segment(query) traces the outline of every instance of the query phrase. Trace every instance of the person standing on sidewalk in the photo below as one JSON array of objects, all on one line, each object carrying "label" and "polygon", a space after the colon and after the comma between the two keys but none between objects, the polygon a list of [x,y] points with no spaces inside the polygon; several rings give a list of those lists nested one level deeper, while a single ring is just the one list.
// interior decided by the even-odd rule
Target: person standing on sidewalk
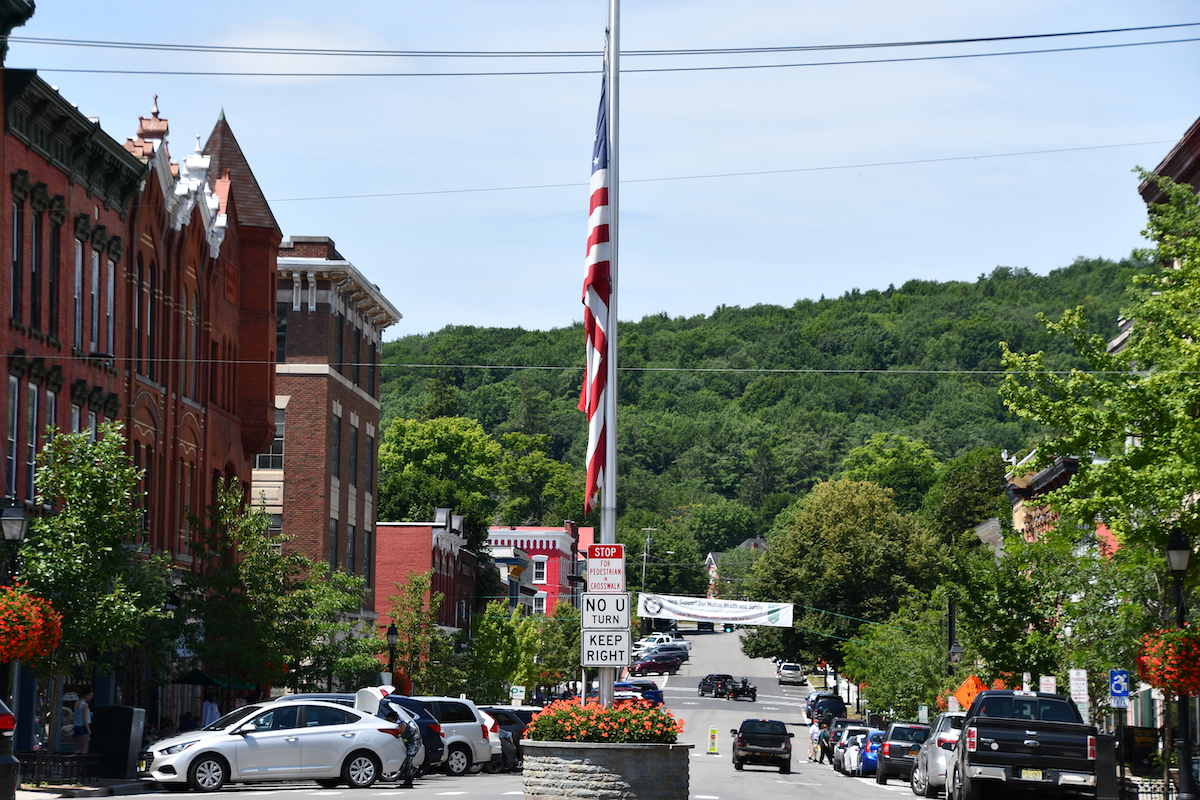
[{"label": "person standing on sidewalk", "polygon": [[91,687],[85,687],[81,691],[74,710],[74,734],[77,745],[76,753],[80,755],[87,754],[89,745],[91,731],[92,713],[90,703],[93,699],[94,693]]}]

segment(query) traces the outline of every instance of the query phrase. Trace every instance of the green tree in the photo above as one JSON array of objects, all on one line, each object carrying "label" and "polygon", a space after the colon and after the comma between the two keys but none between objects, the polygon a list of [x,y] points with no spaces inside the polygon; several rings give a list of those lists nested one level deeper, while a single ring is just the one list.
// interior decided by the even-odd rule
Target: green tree
[{"label": "green tree", "polygon": [[740,599],[748,595],[755,565],[765,551],[761,549],[741,548],[734,548],[720,554],[717,559],[717,568],[720,582],[719,596],[725,599]]},{"label": "green tree", "polygon": [[1133,323],[1122,348],[1109,353],[1107,337],[1094,333],[1082,306],[1065,313],[1059,322],[1046,322],[1047,331],[1072,343],[1087,366],[1064,374],[1050,371],[1045,351],[1025,354],[1004,342],[1003,363],[1008,371],[1001,392],[1007,406],[1019,416],[1043,426],[1050,432],[1038,442],[1035,469],[1060,456],[1080,456],[1079,470],[1072,480],[1046,498],[1070,521],[1088,526],[1102,519],[1123,542],[1142,542],[1156,552],[1163,552],[1170,527],[1180,527],[1194,543],[1200,540],[1200,505],[1193,501],[1200,482],[1200,427],[1196,423],[1200,399],[1200,383],[1193,379],[1200,367],[1200,217],[1196,189],[1142,173],[1166,194],[1166,203],[1152,205],[1145,233],[1158,247],[1146,256],[1153,261],[1132,282],[1123,316]]},{"label": "green tree", "polygon": [[507,601],[493,600],[487,604],[485,613],[475,617],[471,654],[471,664],[470,677],[472,690],[469,695],[478,702],[506,702],[509,698],[508,690],[520,660],[516,625],[509,611]]},{"label": "green tree", "polygon": [[370,663],[383,644],[375,635],[356,629],[346,616],[361,611],[364,580],[336,572],[330,577],[325,567],[286,547],[287,540],[270,536],[270,520],[264,509],[246,507],[241,491],[230,482],[223,481],[205,519],[190,516],[195,535],[190,547],[196,569],[181,574],[178,618],[180,643],[206,671],[230,686],[238,684],[284,686],[295,689],[329,689],[334,678],[350,682],[379,669]]},{"label": "green tree", "polygon": [[403,521],[432,521],[436,507],[447,507],[464,516],[464,534],[470,550],[481,551],[495,508],[499,486],[498,471],[502,457],[501,447],[475,421],[459,417],[443,417],[426,421],[396,418],[387,428],[379,450],[380,484],[380,519]]},{"label": "green tree", "polygon": [[920,508],[926,493],[934,483],[938,472],[939,460],[932,450],[923,442],[899,434],[877,433],[870,437],[863,446],[852,449],[843,462],[843,477],[858,481],[870,481],[892,490],[897,508],[904,512],[913,512]]},{"label": "green tree", "polygon": [[126,440],[119,424],[102,424],[94,441],[89,432],[69,433],[50,431],[37,463],[37,503],[53,508],[53,513],[35,519],[20,552],[20,579],[37,595],[51,601],[63,618],[62,650],[74,657],[83,655],[94,668],[114,668],[122,659],[124,648],[142,644],[149,627],[165,617],[168,560],[156,554],[142,555],[133,545],[140,539],[142,498],[137,488],[142,472],[134,468],[126,451]]},{"label": "green tree", "polygon": [[701,551],[706,555],[710,552],[721,552],[735,547],[747,539],[756,536],[758,532],[754,527],[757,521],[756,516],[752,510],[738,502],[719,498],[688,510],[686,526]]},{"label": "green tree", "polygon": [[543,627],[543,651],[545,655],[543,673],[543,679],[550,686],[563,682],[573,680],[579,671],[581,659],[581,614],[570,602],[558,602],[546,618]]},{"label": "green tree", "polygon": [[389,608],[388,615],[396,626],[399,635],[395,663],[397,669],[411,680],[410,694],[446,694],[464,684],[464,674],[455,656],[455,645],[453,639],[438,628],[437,615],[444,596],[439,592],[431,591],[432,571],[422,573],[410,572],[405,582],[393,584],[399,593],[386,598]]},{"label": "green tree", "polygon": [[503,457],[498,470],[497,483],[501,498],[496,513],[501,525],[561,525],[564,519],[574,519],[583,510],[584,476],[582,471],[549,457],[547,453],[550,437],[544,434],[529,436],[519,433],[509,433],[502,436]]},{"label": "green tree", "polygon": [[942,465],[937,480],[926,495],[923,504],[923,524],[933,532],[937,540],[947,547],[969,549],[978,547],[981,543],[973,530],[978,524],[994,516],[1003,523],[1011,520],[1011,504],[1004,493],[1006,465],[1001,459],[998,450],[991,448],[980,448],[964,454]]},{"label": "green tree", "polygon": [[900,599],[912,588],[931,590],[939,566],[930,541],[910,516],[898,512],[890,492],[872,483],[843,480],[818,485],[809,495],[779,517],[780,530],[771,537],[770,548],[758,561],[750,587],[753,600],[794,603],[794,628],[777,633],[771,631],[751,636],[748,652],[762,648],[759,637],[780,648],[774,654],[811,662],[822,659],[838,667],[842,660],[840,643],[855,637],[862,622],[883,622],[897,609]]},{"label": "green tree", "polygon": [[444,417],[455,417],[458,412],[458,390],[444,366],[439,365],[426,382],[426,389],[430,398],[421,410],[422,420],[427,421]]}]

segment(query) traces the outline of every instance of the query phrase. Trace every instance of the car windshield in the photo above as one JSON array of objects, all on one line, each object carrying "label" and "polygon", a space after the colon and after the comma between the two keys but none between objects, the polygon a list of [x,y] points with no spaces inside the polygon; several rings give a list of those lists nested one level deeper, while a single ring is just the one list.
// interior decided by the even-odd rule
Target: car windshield
[{"label": "car windshield", "polygon": [[748,720],[743,723],[741,731],[744,734],[764,734],[780,736],[786,736],[786,726],[781,722],[762,720]]},{"label": "car windshield", "polygon": [[202,730],[213,731],[227,730],[263,707],[255,704],[236,709],[206,726]]}]

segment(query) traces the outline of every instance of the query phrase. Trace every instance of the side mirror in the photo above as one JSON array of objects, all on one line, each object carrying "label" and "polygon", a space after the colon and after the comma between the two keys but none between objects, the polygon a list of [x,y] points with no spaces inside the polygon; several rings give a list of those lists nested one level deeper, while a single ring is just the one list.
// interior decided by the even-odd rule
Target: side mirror
[{"label": "side mirror", "polygon": [[731,729],[730,732],[731,735],[736,736],[738,732],[737,729]]},{"label": "side mirror", "polygon": [[788,738],[794,738],[795,734],[792,732],[788,732]]},{"label": "side mirror", "polygon": [[235,734],[243,736],[247,734],[254,733],[256,729],[252,723],[247,723],[240,726],[232,732]]},{"label": "side mirror", "polygon": [[940,744],[939,743],[939,747],[945,750],[950,751],[954,749],[954,742],[944,742]]}]

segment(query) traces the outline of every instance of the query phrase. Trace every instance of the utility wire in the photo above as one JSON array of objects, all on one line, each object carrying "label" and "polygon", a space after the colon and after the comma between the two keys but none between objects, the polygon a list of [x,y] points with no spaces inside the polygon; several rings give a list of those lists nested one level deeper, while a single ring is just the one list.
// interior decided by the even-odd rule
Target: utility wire
[{"label": "utility wire", "polygon": [[[234,54],[258,54],[313,57],[450,58],[594,58],[602,56],[602,50],[572,51],[537,51],[531,50],[509,51],[368,50],[362,49],[288,48],[257,46],[232,46],[87,40],[45,37],[8,36],[8,42],[48,46]],[[627,57],[643,57],[752,54],[956,45],[1114,34],[1183,28],[1199,26],[1200,22],[1022,35],[861,43],[751,47],[741,48],[707,48],[623,50],[620,55]]]},{"label": "utility wire", "polygon": [[[409,78],[432,77],[505,77],[528,76],[597,75],[602,74],[602,69],[509,71],[415,72],[280,72],[234,71],[156,70],[142,68],[134,69],[109,69],[38,67],[39,72],[54,73],[215,77],[330,78]],[[1199,38],[1176,39],[1086,46],[930,56],[788,63],[778,64],[727,65],[622,69],[622,74],[689,72],[704,71],[746,70],[904,63],[1074,52],[1196,42]]]},{"label": "utility wire", "polygon": [[[1170,144],[1176,141],[1172,139],[1141,142],[985,154],[851,164],[693,175],[622,179],[622,184],[661,182],[815,172],[953,162],[1075,152],[1143,146]],[[401,192],[283,198],[272,199],[270,203],[420,196],[511,191],[556,188],[576,188],[590,185],[585,182],[562,183],[417,191]]]}]

